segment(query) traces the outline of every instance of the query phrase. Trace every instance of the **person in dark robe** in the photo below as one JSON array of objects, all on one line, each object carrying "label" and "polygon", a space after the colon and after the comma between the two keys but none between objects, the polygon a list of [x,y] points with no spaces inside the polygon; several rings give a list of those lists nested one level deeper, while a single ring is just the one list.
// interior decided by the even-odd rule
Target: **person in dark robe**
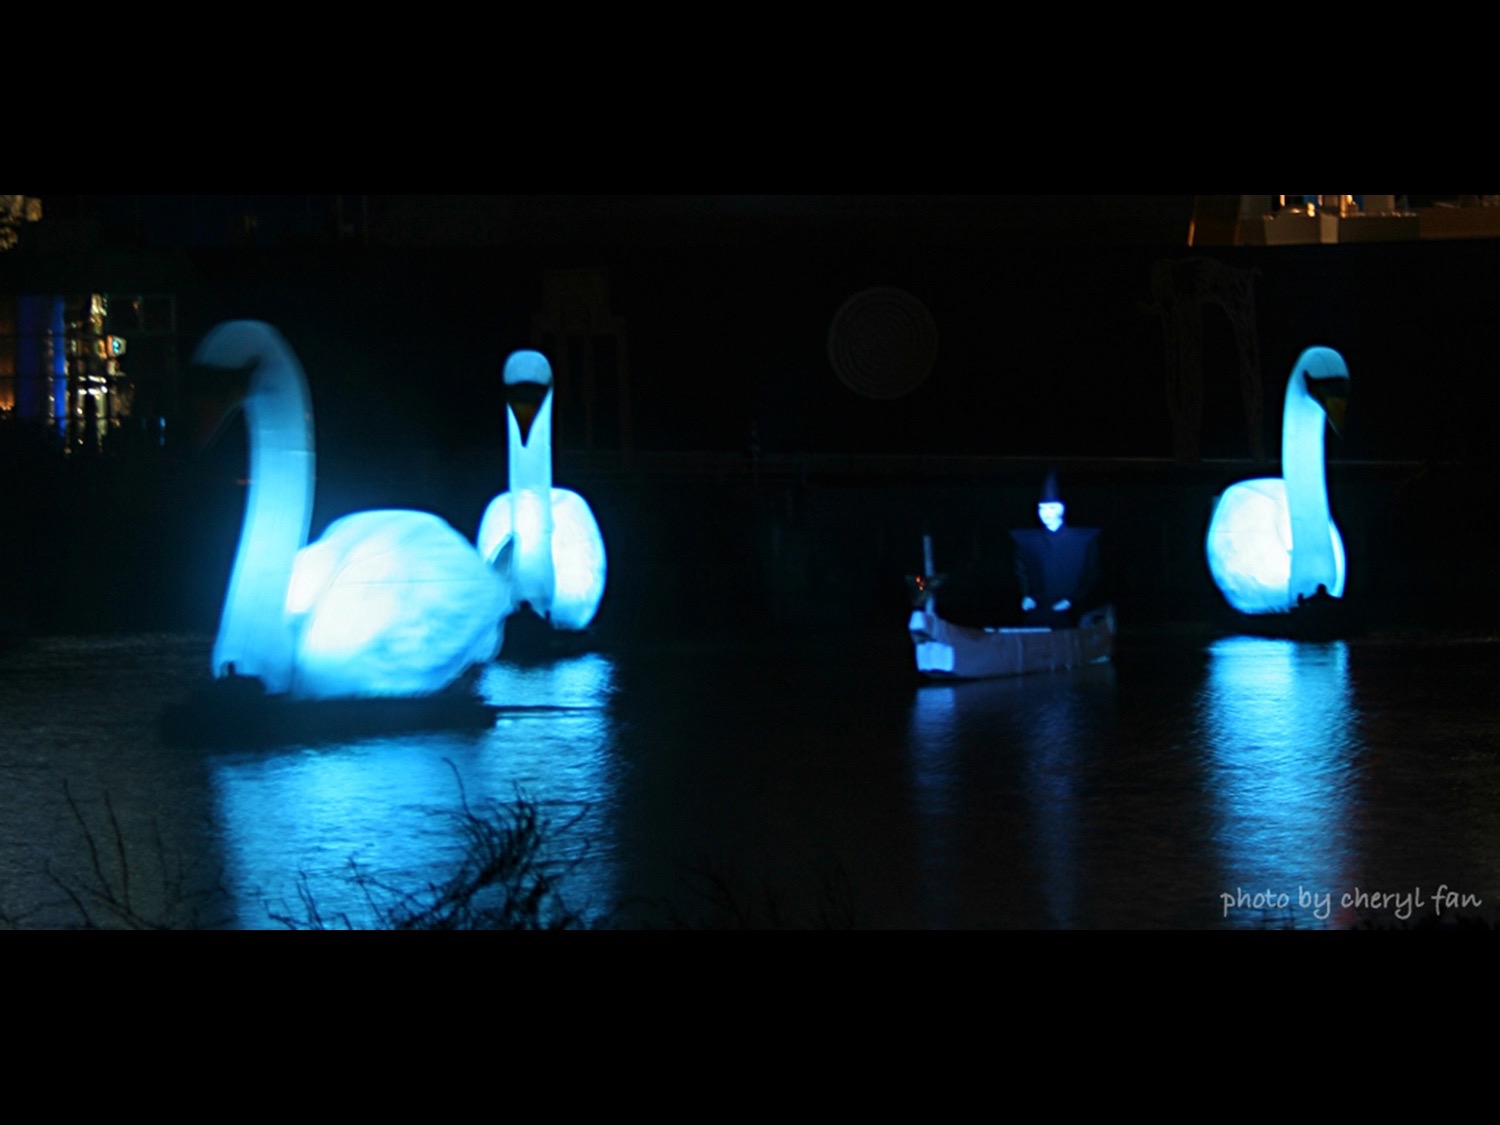
[{"label": "person in dark robe", "polygon": [[1021,607],[1026,625],[1065,628],[1075,626],[1081,613],[1090,607],[1089,599],[1099,579],[1098,529],[1070,527],[1065,522],[1065,505],[1058,490],[1055,474],[1049,471],[1037,508],[1041,529],[1012,530],[1016,573],[1022,596]]}]

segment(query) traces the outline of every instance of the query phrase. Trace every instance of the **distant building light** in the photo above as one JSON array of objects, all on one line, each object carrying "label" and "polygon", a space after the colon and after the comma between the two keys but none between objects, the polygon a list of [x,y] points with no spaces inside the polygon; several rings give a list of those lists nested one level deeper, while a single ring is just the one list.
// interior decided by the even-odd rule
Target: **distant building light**
[{"label": "distant building light", "polygon": [[42,207],[40,198],[19,195],[0,195],[0,251],[11,249],[19,240],[19,228],[22,223],[39,221],[42,216]]}]

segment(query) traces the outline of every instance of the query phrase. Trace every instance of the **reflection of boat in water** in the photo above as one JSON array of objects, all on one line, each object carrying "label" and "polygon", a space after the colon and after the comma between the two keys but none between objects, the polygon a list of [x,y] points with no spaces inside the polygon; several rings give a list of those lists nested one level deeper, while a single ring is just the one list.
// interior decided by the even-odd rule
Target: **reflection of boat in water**
[{"label": "reflection of boat in water", "polygon": [[1254,615],[1225,612],[1218,623],[1218,632],[1229,635],[1239,634],[1279,639],[1313,641],[1331,641],[1345,639],[1363,634],[1366,626],[1358,615],[1351,612],[1345,599],[1332,597],[1323,586],[1312,597],[1300,598],[1296,607],[1285,613]]},{"label": "reflection of boat in water", "polygon": [[337,741],[423,731],[450,730],[484,730],[493,726],[500,709],[477,698],[473,685],[478,669],[471,669],[446,690],[423,696],[322,699],[303,699],[267,693],[259,678],[232,676],[208,683],[164,711],[159,722],[162,737],[169,745],[217,747],[272,746],[294,743]]},{"label": "reflection of boat in water", "polygon": [[926,677],[937,679],[972,679],[1015,676],[1035,672],[1061,671],[1086,664],[1107,662],[1112,656],[1115,627],[1113,608],[1108,605],[1084,614],[1074,628],[1021,627],[972,628],[948,622],[937,614],[934,595],[943,578],[933,573],[931,537],[923,536],[925,574],[911,577],[915,606],[908,627],[914,645],[917,670]]},{"label": "reflection of boat in water", "polygon": [[971,628],[950,623],[929,609],[915,609],[909,623],[919,673],[932,678],[985,678],[1064,670],[1086,664],[1107,662],[1112,656],[1115,622],[1112,608],[1107,606],[1085,615],[1076,628]]}]

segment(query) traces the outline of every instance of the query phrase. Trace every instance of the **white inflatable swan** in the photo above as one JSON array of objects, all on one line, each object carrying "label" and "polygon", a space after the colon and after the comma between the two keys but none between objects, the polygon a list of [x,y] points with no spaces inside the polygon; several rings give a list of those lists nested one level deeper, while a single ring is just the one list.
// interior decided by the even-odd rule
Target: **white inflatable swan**
[{"label": "white inflatable swan", "polygon": [[480,555],[508,576],[513,609],[524,603],[558,630],[582,630],[588,626],[597,612],[606,584],[606,553],[598,525],[588,503],[575,492],[552,486],[551,419],[553,397],[551,368],[545,357],[532,350],[515,351],[505,363],[504,378],[508,396],[508,490],[495,497],[485,511],[476,540]]},{"label": "white inflatable swan", "polygon": [[504,581],[457,531],[431,513],[391,510],[361,512],[335,521],[318,541],[307,546],[314,474],[313,421],[305,377],[293,352],[275,328],[257,321],[232,321],[216,327],[198,346],[196,364],[247,371],[247,385],[236,386],[249,431],[250,481],[243,526],[211,661],[215,677],[257,677],[269,693],[301,698],[426,695],[446,688],[470,665],[491,659],[499,649],[507,597]]},{"label": "white inflatable swan", "polygon": [[1206,538],[1207,559],[1213,578],[1229,604],[1242,613],[1254,615],[1287,612],[1322,589],[1336,599],[1344,594],[1346,564],[1343,542],[1329,510],[1324,461],[1324,428],[1327,421],[1340,426],[1350,378],[1341,354],[1325,346],[1304,350],[1292,370],[1285,397],[1282,448],[1283,477],[1243,481],[1226,490],[1215,507]]}]

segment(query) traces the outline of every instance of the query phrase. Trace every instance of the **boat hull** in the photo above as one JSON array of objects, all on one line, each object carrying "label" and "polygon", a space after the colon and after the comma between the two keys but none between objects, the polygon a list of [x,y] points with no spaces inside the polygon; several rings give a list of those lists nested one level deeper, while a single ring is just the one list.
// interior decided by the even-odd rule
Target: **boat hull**
[{"label": "boat hull", "polygon": [[915,609],[909,623],[918,673],[932,679],[977,679],[1060,671],[1086,664],[1107,662],[1112,658],[1115,624],[1111,606],[1086,614],[1075,629],[1002,628],[975,629],[949,623],[933,612]]},{"label": "boat hull", "polygon": [[1292,640],[1327,641],[1346,639],[1365,633],[1364,622],[1349,609],[1344,598],[1314,597],[1288,612],[1258,615],[1227,613],[1216,622],[1218,632],[1230,635],[1240,634]]},{"label": "boat hull", "polygon": [[480,700],[473,689],[478,670],[471,668],[449,689],[423,696],[322,699],[294,699],[288,696],[267,694],[258,678],[238,677],[209,681],[161,713],[159,726],[164,743],[172,746],[218,748],[263,747],[357,739],[438,730],[485,730],[493,727],[501,708]]}]

